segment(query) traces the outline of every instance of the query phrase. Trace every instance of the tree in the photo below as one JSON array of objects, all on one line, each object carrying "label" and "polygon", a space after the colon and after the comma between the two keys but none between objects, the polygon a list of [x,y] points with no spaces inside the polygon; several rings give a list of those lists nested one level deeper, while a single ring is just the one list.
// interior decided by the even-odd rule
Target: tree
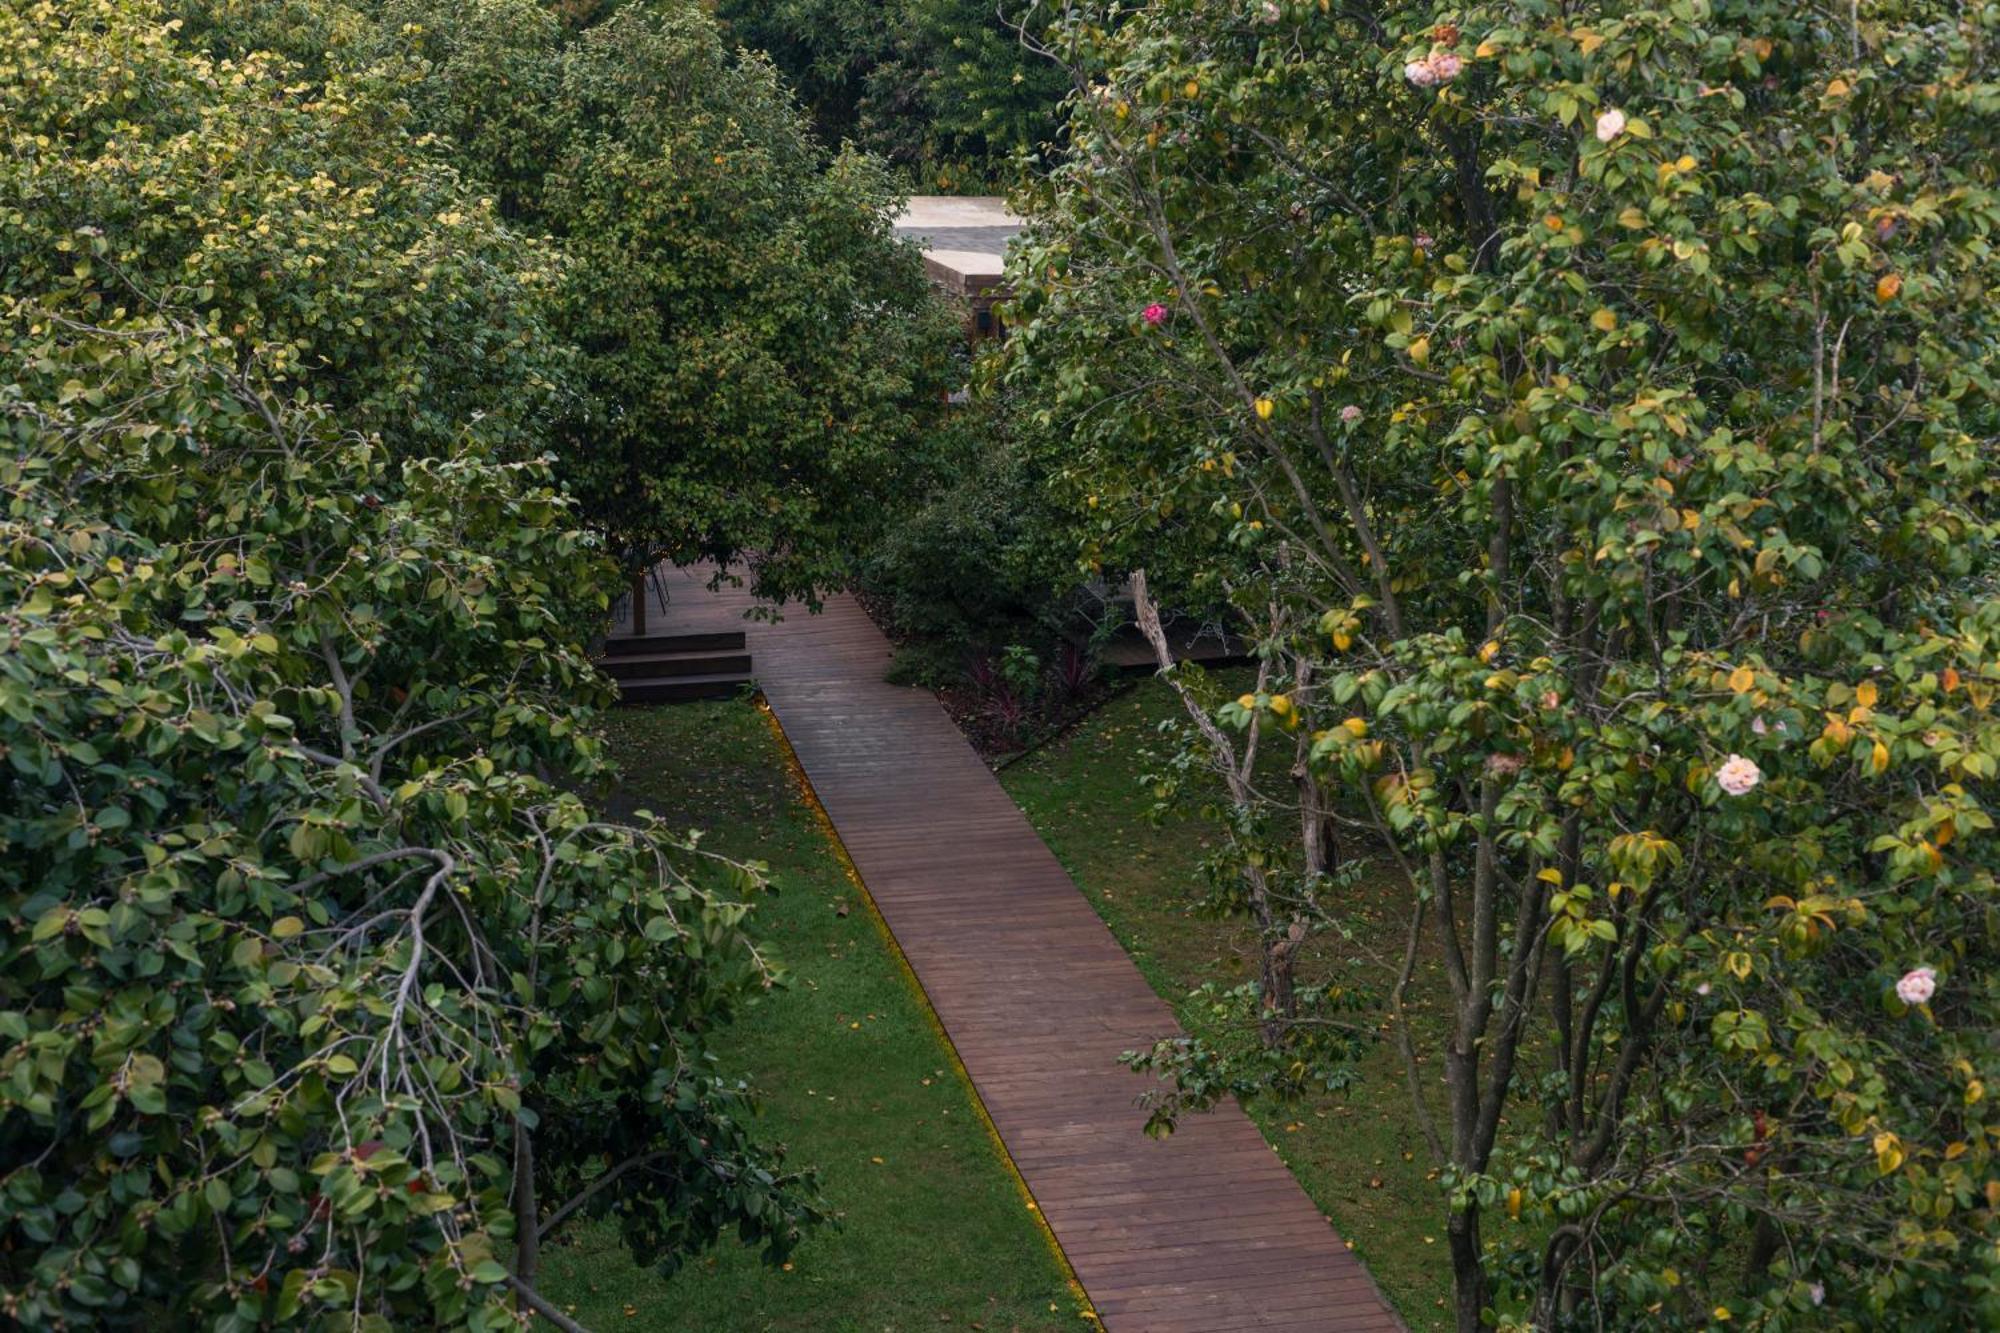
[{"label": "tree", "polygon": [[36,63],[0,83],[13,156],[5,168],[14,204],[0,220],[0,296],[30,297],[97,320],[152,302],[171,305],[214,332],[261,346],[272,383],[297,386],[341,412],[348,428],[380,431],[408,456],[444,456],[475,411],[493,448],[513,458],[541,451],[564,398],[565,354],[541,317],[557,275],[550,249],[503,228],[488,203],[406,133],[403,105],[376,81],[339,75],[285,94],[294,73],[268,53],[197,59],[149,5],[7,6],[10,30],[35,34]]},{"label": "tree", "polygon": [[[1145,572],[1166,598],[1231,596],[1262,646],[1258,687],[1231,701],[1177,669],[1198,763],[1220,775],[1245,900],[1265,902],[1257,1050],[1221,1078],[1185,1043],[1140,1055],[1196,1106],[1228,1090],[1280,1092],[1296,1058],[1336,1080],[1350,1051],[1290,969],[1306,940],[1340,922],[1341,856],[1375,856],[1408,882],[1412,910],[1386,1003],[1445,1192],[1459,1322],[1809,1325],[1828,1317],[1929,1328],[1994,1317],[1996,1215],[1986,1091],[1995,1075],[1993,779],[2000,770],[1996,572],[1994,251],[1995,11],[1911,4],[1880,12],[1757,4],[1310,7],[1274,3],[1239,11],[1166,3],[1119,17],[1079,7],[1052,48],[1073,76],[1072,152],[1019,259],[1011,378],[1067,432],[1061,474],[1087,561]],[[1447,977],[1446,1087],[1435,1111],[1404,1002],[1428,951]]]},{"label": "tree", "polygon": [[[670,1266],[730,1227],[781,1256],[818,1212],[810,1182],[749,1136],[747,1090],[715,1067],[708,1036],[779,974],[742,930],[759,877],[643,817],[629,827],[598,820],[580,796],[606,772],[588,721],[603,689],[579,647],[579,625],[602,617],[609,566],[539,458],[516,458],[523,418],[470,406],[445,452],[429,386],[477,382],[423,371],[439,353],[386,338],[338,408],[307,391],[344,387],[309,356],[316,314],[382,301],[359,258],[304,248],[238,267],[178,245],[190,217],[214,217],[224,254],[270,241],[219,201],[271,199],[292,158],[252,156],[230,138],[267,116],[308,130],[311,104],[275,61],[220,64],[179,47],[150,4],[99,0],[88,6],[3,6],[6,244],[40,236],[75,247],[60,270],[23,245],[0,294],[0,495],[0,1190],[0,1309],[21,1327],[244,1328],[325,1320],[370,1328],[512,1326],[518,1302],[573,1327],[534,1290],[539,1242],[582,1216],[614,1216],[641,1261]],[[403,220],[406,258],[510,284],[489,253],[452,253],[461,222]],[[419,145],[386,135],[377,182],[423,168]],[[330,228],[347,218],[342,189],[298,176]],[[230,272],[237,285],[172,282],[171,252],[195,275]],[[240,328],[217,310],[268,312]],[[383,385],[427,395],[398,408]],[[270,234],[305,223],[274,212]]]},{"label": "tree", "polygon": [[554,318],[582,351],[588,405],[565,471],[629,571],[645,570],[658,560],[747,559],[758,593],[806,598],[847,578],[855,552],[919,492],[927,476],[928,440],[952,380],[953,320],[926,283],[917,254],[892,235],[893,188],[877,164],[850,151],[825,161],[764,61],[725,55],[711,19],[689,7],[655,16],[627,9],[587,33],[564,57],[560,95],[567,123],[566,152],[549,178],[542,206],[570,260]]},{"label": "tree", "polygon": [[1015,155],[1041,156],[1055,139],[1064,78],[1022,41],[1022,28],[1039,22],[1036,7],[963,0],[792,0],[777,5],[733,0],[718,9],[730,37],[769,55],[811,113],[818,132],[828,143],[850,139],[887,160],[913,182],[941,189],[993,185],[1012,176]]}]

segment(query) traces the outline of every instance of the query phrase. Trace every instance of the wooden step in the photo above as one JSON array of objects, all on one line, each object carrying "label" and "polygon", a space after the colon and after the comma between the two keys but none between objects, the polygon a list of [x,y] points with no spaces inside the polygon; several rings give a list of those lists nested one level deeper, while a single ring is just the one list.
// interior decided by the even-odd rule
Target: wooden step
[{"label": "wooden step", "polygon": [[717,674],[672,676],[619,681],[619,703],[625,706],[685,702],[708,699],[728,699],[734,697],[750,683],[746,674],[718,673]]},{"label": "wooden step", "polygon": [[701,652],[740,652],[746,647],[746,636],[742,630],[633,636],[626,634],[608,636],[604,641],[602,652],[606,657]]},{"label": "wooden step", "polygon": [[674,653],[623,654],[607,656],[598,662],[600,670],[620,681],[660,678],[673,676],[732,675],[746,678],[750,675],[752,659],[748,653],[697,651]]}]

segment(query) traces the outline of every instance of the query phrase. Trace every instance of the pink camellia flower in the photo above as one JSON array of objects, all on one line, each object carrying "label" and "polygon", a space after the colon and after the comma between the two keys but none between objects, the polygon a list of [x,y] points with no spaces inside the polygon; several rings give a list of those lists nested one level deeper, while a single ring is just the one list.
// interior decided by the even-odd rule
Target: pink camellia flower
[{"label": "pink camellia flower", "polygon": [[1156,302],[1147,306],[1142,313],[1145,320],[1148,324],[1156,326],[1164,322],[1168,313],[1167,309],[1163,304]]},{"label": "pink camellia flower", "polygon": [[1712,988],[1710,983],[1705,981],[1698,984],[1696,988],[1696,993],[1701,996],[1706,996],[1710,994]]},{"label": "pink camellia flower", "polygon": [[1414,87],[1425,88],[1434,86],[1439,79],[1428,60],[1408,62],[1403,70],[1406,78]]},{"label": "pink camellia flower", "polygon": [[1456,78],[1463,68],[1463,60],[1458,56],[1449,52],[1437,52],[1430,57],[1429,63],[1436,81],[1441,84],[1449,82]]},{"label": "pink camellia flower", "polygon": [[1350,424],[1360,420],[1363,414],[1361,409],[1357,405],[1348,404],[1341,409],[1339,415],[1341,421]]},{"label": "pink camellia flower", "polygon": [[1270,0],[1266,0],[1260,11],[1263,22],[1267,24],[1276,24],[1281,19],[1281,10],[1278,4]]},{"label": "pink camellia flower", "polygon": [[1895,988],[1898,998],[1908,1005],[1914,1007],[1928,1003],[1936,991],[1936,971],[1929,967],[1919,967],[1910,971],[1897,981]]},{"label": "pink camellia flower", "polygon": [[1811,1284],[1808,1289],[1808,1295],[1813,1305],[1817,1307],[1823,1304],[1825,1296],[1825,1289],[1823,1284],[1816,1282]]},{"label": "pink camellia flower", "polygon": [[1729,795],[1739,797],[1745,795],[1757,786],[1762,778],[1761,771],[1752,760],[1732,753],[1715,773],[1716,781],[1723,791]]},{"label": "pink camellia flower", "polygon": [[1596,118],[1595,131],[1597,139],[1601,142],[1608,143],[1615,139],[1625,130],[1627,121],[1623,112],[1614,108],[1605,110]]},{"label": "pink camellia flower", "polygon": [[1752,732],[1759,736],[1763,736],[1767,733],[1768,728],[1764,719],[1761,715],[1754,718],[1751,727]]}]

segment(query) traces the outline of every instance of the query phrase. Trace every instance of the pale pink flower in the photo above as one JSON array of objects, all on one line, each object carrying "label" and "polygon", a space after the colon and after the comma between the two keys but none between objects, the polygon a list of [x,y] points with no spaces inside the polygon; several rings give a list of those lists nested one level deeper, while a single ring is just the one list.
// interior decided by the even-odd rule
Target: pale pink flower
[{"label": "pale pink flower", "polygon": [[1763,736],[1767,733],[1768,728],[1766,723],[1762,716],[1758,716],[1753,719],[1751,726],[1753,733],[1759,736]]},{"label": "pale pink flower", "polygon": [[1739,797],[1745,795],[1757,786],[1762,779],[1761,771],[1751,759],[1731,753],[1715,774],[1717,783],[1726,794]]},{"label": "pale pink flower", "polygon": [[1927,1004],[1936,991],[1936,971],[1929,967],[1918,967],[1905,974],[1895,985],[1897,996],[1907,1005],[1914,1007]]},{"label": "pale pink flower", "polygon": [[1712,988],[1710,983],[1705,981],[1698,984],[1696,988],[1696,993],[1701,996],[1706,996],[1710,994]]},{"label": "pale pink flower", "polygon": [[1597,117],[1595,125],[1595,135],[1600,142],[1609,143],[1625,131],[1627,121],[1623,112],[1614,108],[1605,110]]},{"label": "pale pink flower", "polygon": [[1404,71],[1406,79],[1413,85],[1420,88],[1429,88],[1437,83],[1437,75],[1428,61],[1413,61],[1406,64]]},{"label": "pale pink flower", "polygon": [[1430,56],[1429,63],[1436,81],[1441,84],[1450,82],[1456,78],[1463,68],[1463,60],[1458,56],[1449,52],[1438,52]]},{"label": "pale pink flower", "polygon": [[1822,1283],[1814,1282],[1808,1287],[1808,1294],[1813,1306],[1818,1307],[1823,1304],[1825,1297],[1825,1289]]},{"label": "pale pink flower", "polygon": [[1147,306],[1142,313],[1145,320],[1148,324],[1156,326],[1164,322],[1168,313],[1167,308],[1162,304],[1155,302]]},{"label": "pale pink flower", "polygon": [[1350,424],[1360,420],[1363,414],[1361,409],[1357,405],[1349,404],[1341,409],[1339,415],[1341,421]]},{"label": "pale pink flower", "polygon": [[1518,755],[1502,753],[1495,753],[1488,756],[1485,766],[1489,774],[1495,776],[1508,776],[1519,772],[1524,767],[1524,760]]},{"label": "pale pink flower", "polygon": [[1434,239],[1428,232],[1420,231],[1413,238],[1413,247],[1420,252],[1427,253],[1434,244]]},{"label": "pale pink flower", "polygon": [[1266,0],[1260,11],[1262,21],[1267,24],[1276,24],[1281,19],[1281,10],[1278,4]]}]

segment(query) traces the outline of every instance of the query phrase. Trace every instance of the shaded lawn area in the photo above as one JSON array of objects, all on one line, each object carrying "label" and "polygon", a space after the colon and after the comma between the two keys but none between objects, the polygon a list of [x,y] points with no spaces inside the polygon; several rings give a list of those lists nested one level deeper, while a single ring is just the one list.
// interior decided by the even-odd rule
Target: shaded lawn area
[{"label": "shaded lawn area", "polygon": [[[1141,781],[1173,744],[1157,732],[1161,720],[1184,715],[1164,683],[1152,681],[1112,702],[1064,739],[1004,769],[1001,781],[1189,1032],[1200,1033],[1205,1016],[1186,996],[1203,981],[1239,984],[1257,975],[1254,934],[1245,923],[1199,915],[1192,908],[1204,889],[1199,868],[1216,834],[1193,812],[1153,823],[1154,797]],[[1359,1083],[1346,1093],[1299,1105],[1246,1108],[1310,1195],[1348,1241],[1413,1329],[1447,1329],[1451,1277],[1444,1230],[1444,1200],[1410,1112],[1405,1072],[1386,1035],[1364,1060]],[[1324,941],[1304,972],[1350,966],[1386,991],[1405,939],[1407,890],[1373,866],[1351,899],[1356,945]],[[1419,974],[1411,989],[1415,1024],[1442,1030],[1443,1013],[1424,1013],[1422,997],[1439,995],[1438,977]],[[1131,1132],[1140,1133],[1145,1112],[1134,1107]],[[1489,1216],[1487,1228],[1508,1225]]]},{"label": "shaded lawn area", "polygon": [[788,1145],[790,1163],[816,1165],[841,1225],[810,1235],[783,1272],[731,1238],[669,1279],[633,1265],[610,1226],[588,1228],[544,1256],[544,1290],[588,1326],[599,1330],[809,1330],[813,1333],[873,1333],[920,1329],[1049,1330],[1088,1327],[1049,1245],[951,1063],[948,1049],[793,781],[786,754],[759,711],[747,701],[619,711],[610,718],[608,740],[628,780],[615,805],[650,809],[678,826],[703,829],[711,849],[768,863],[779,894],[761,899],[752,918],[753,931],[786,965],[793,983],[745,1014],[719,1042],[726,1072],[747,1078],[761,1095],[761,1137]]}]

